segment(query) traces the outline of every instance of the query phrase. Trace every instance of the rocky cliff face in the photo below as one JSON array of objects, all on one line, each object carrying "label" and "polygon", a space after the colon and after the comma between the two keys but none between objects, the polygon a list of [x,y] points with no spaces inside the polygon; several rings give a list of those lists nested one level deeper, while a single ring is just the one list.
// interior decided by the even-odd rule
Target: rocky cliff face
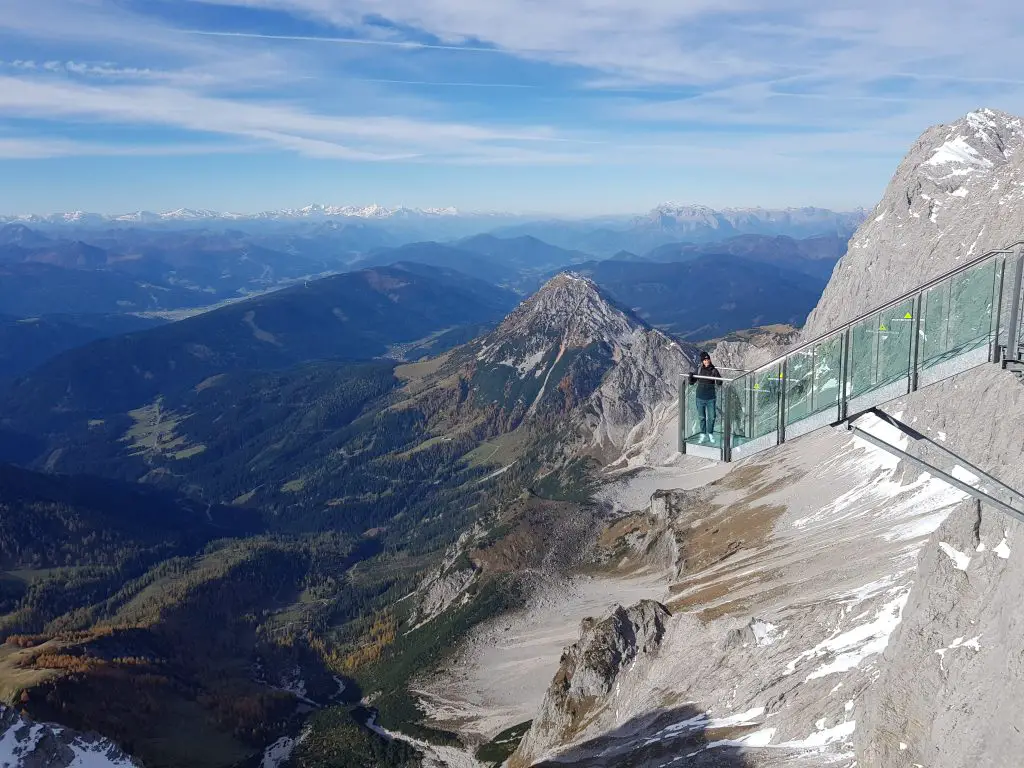
[{"label": "rocky cliff face", "polygon": [[[857,729],[857,744],[861,767],[1015,765],[1024,746],[1024,717],[998,704],[1024,696],[1024,681],[1015,666],[1024,652],[1024,640],[1014,620],[1024,588],[1024,571],[1013,558],[1011,541],[1024,535],[1024,527],[995,510],[969,507],[955,512],[921,555],[915,588],[887,652],[882,674],[865,699],[863,725]],[[927,129],[901,164],[880,203],[856,234],[807,326],[807,334],[819,333],[969,259],[1024,239],[1024,126],[1021,118],[984,108],[950,124]],[[904,417],[942,439],[946,447],[1017,489],[1024,489],[1024,446],[1018,414],[1024,409],[1024,389],[1015,378],[994,368],[985,368],[918,392],[907,400]]]},{"label": "rocky cliff face", "polygon": [[95,735],[83,735],[59,726],[32,722],[18,715],[14,710],[0,706],[0,765],[4,768],[138,768],[141,764],[134,761],[115,745]]},{"label": "rocky cliff face", "polygon": [[1024,670],[1021,637],[1024,619],[1019,608],[1024,569],[1009,543],[1012,537],[1007,520],[994,513],[983,512],[974,501],[967,502],[944,523],[918,561],[917,582],[900,623],[887,648],[879,680],[865,692],[864,715],[856,737],[860,765],[890,768],[911,768],[915,765],[934,765],[949,768],[976,766],[1007,766],[1019,764],[1024,744],[1024,717],[1016,706],[1006,706],[1024,697]]},{"label": "rocky cliff face", "polygon": [[810,315],[804,330],[810,335],[820,334],[888,299],[893,298],[971,258],[1024,239],[1024,120],[992,109],[980,109],[951,124],[934,126],[923,133],[902,161],[881,200],[854,235],[846,254],[840,261],[816,309]]}]

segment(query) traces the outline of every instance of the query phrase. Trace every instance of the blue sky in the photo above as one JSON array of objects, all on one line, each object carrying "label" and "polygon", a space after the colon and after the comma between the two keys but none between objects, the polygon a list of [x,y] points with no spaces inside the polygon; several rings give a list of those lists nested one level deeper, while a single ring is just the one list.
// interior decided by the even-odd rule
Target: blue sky
[{"label": "blue sky", "polygon": [[817,205],[838,208],[873,205],[906,150],[929,124],[952,121],[981,105],[1024,113],[1024,80],[1013,65],[1024,20],[1024,5],[1012,0],[903,0],[652,0],[628,3],[617,0],[6,0],[0,11],[0,214],[82,209],[107,213],[187,207],[255,211],[324,202],[583,214],[643,211],[666,199],[725,206]]}]

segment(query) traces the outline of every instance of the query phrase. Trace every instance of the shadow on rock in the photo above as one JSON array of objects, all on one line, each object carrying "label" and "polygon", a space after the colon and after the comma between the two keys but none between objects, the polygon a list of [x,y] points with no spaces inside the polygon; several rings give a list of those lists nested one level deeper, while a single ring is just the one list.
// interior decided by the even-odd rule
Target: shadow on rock
[{"label": "shadow on rock", "polygon": [[612,731],[559,753],[556,760],[545,760],[534,764],[534,768],[564,768],[571,766],[594,768],[653,768],[664,765],[708,768],[753,768],[754,764],[744,754],[736,742],[759,726],[737,726],[715,727],[706,713],[693,705],[684,705],[634,718]]}]

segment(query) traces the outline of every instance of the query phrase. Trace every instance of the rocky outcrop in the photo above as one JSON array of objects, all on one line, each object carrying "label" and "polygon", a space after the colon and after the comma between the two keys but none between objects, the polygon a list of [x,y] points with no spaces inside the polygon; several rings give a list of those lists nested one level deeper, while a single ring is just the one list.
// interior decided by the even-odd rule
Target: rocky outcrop
[{"label": "rocky outcrop", "polygon": [[774,359],[785,352],[787,348],[799,340],[801,333],[798,329],[787,325],[761,327],[750,331],[733,334],[721,340],[708,345],[715,365],[726,374],[730,373],[727,368],[746,370],[751,370]]},{"label": "rocky outcrop", "polygon": [[642,656],[654,654],[661,644],[670,614],[666,607],[654,601],[645,600],[629,608],[617,607],[608,618],[598,621],[589,618],[582,623],[580,640],[563,653],[558,670],[550,686],[539,714],[509,764],[513,768],[531,765],[550,749],[570,743],[605,704],[621,673]]},{"label": "rocky outcrop", "polygon": [[113,743],[93,734],[80,734],[56,725],[32,722],[12,709],[0,706],[0,765],[4,768],[106,768],[141,768],[142,764],[132,759]]}]

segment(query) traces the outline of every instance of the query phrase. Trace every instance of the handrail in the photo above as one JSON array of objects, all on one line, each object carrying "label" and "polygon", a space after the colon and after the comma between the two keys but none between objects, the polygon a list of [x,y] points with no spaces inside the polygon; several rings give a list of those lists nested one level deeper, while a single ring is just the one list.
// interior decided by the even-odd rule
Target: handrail
[{"label": "handrail", "polygon": [[[1009,307],[1012,319],[1021,308],[1020,283],[1024,267],[1024,239],[1009,246],[987,252],[878,305],[852,319],[790,349],[750,371],[735,370],[739,375],[706,376],[699,368],[680,379],[679,450],[687,454],[689,448],[712,459],[707,445],[690,443],[697,427],[687,421],[687,391],[698,379],[726,385],[728,394],[724,401],[720,448],[721,460],[729,463],[736,456],[748,456],[787,441],[792,426],[792,438],[821,427],[850,421],[858,413],[953,375],[961,364],[964,370],[986,361],[998,363],[1004,357],[1001,331],[1005,333],[1005,313]],[[926,313],[931,314],[931,292],[942,288],[938,312],[946,313],[943,328],[950,334],[949,313],[955,311],[950,292],[954,279],[980,267],[984,268],[984,281],[978,286],[991,293],[981,321],[989,327],[986,334],[978,335],[982,327],[970,331],[976,335],[946,348],[946,336],[941,336],[942,349],[927,351],[922,359],[921,338]],[[897,364],[879,380],[882,340],[869,340],[868,358],[860,360],[865,350],[856,330],[889,309],[913,303],[910,336],[900,333],[887,355]],[[812,405],[804,383],[809,374],[815,382],[817,365],[809,372],[803,369],[791,380],[793,358],[802,354],[815,356],[824,343],[829,346],[821,376],[832,370]],[[868,379],[856,383],[863,362]],[[796,411],[790,411],[791,389],[795,394]],[[734,426],[732,410],[740,418]],[[899,357],[907,356],[900,370]],[[950,368],[948,364],[955,359],[961,361]],[[766,374],[772,381],[761,381]]]},{"label": "handrail", "polygon": [[691,374],[681,373],[680,376],[691,377],[695,379],[708,380],[723,382],[730,382],[742,377],[736,377],[732,378],[708,376],[697,374]]},{"label": "handrail", "polygon": [[873,308],[851,320],[794,347],[776,358],[753,369],[748,373],[756,373],[778,364],[795,354],[855,325],[886,309],[906,301],[954,276],[973,268],[998,255],[1012,254],[1019,248],[1024,248],[1024,240],[1019,240],[1003,248],[990,251],[977,258],[924,283],[897,297]]}]

